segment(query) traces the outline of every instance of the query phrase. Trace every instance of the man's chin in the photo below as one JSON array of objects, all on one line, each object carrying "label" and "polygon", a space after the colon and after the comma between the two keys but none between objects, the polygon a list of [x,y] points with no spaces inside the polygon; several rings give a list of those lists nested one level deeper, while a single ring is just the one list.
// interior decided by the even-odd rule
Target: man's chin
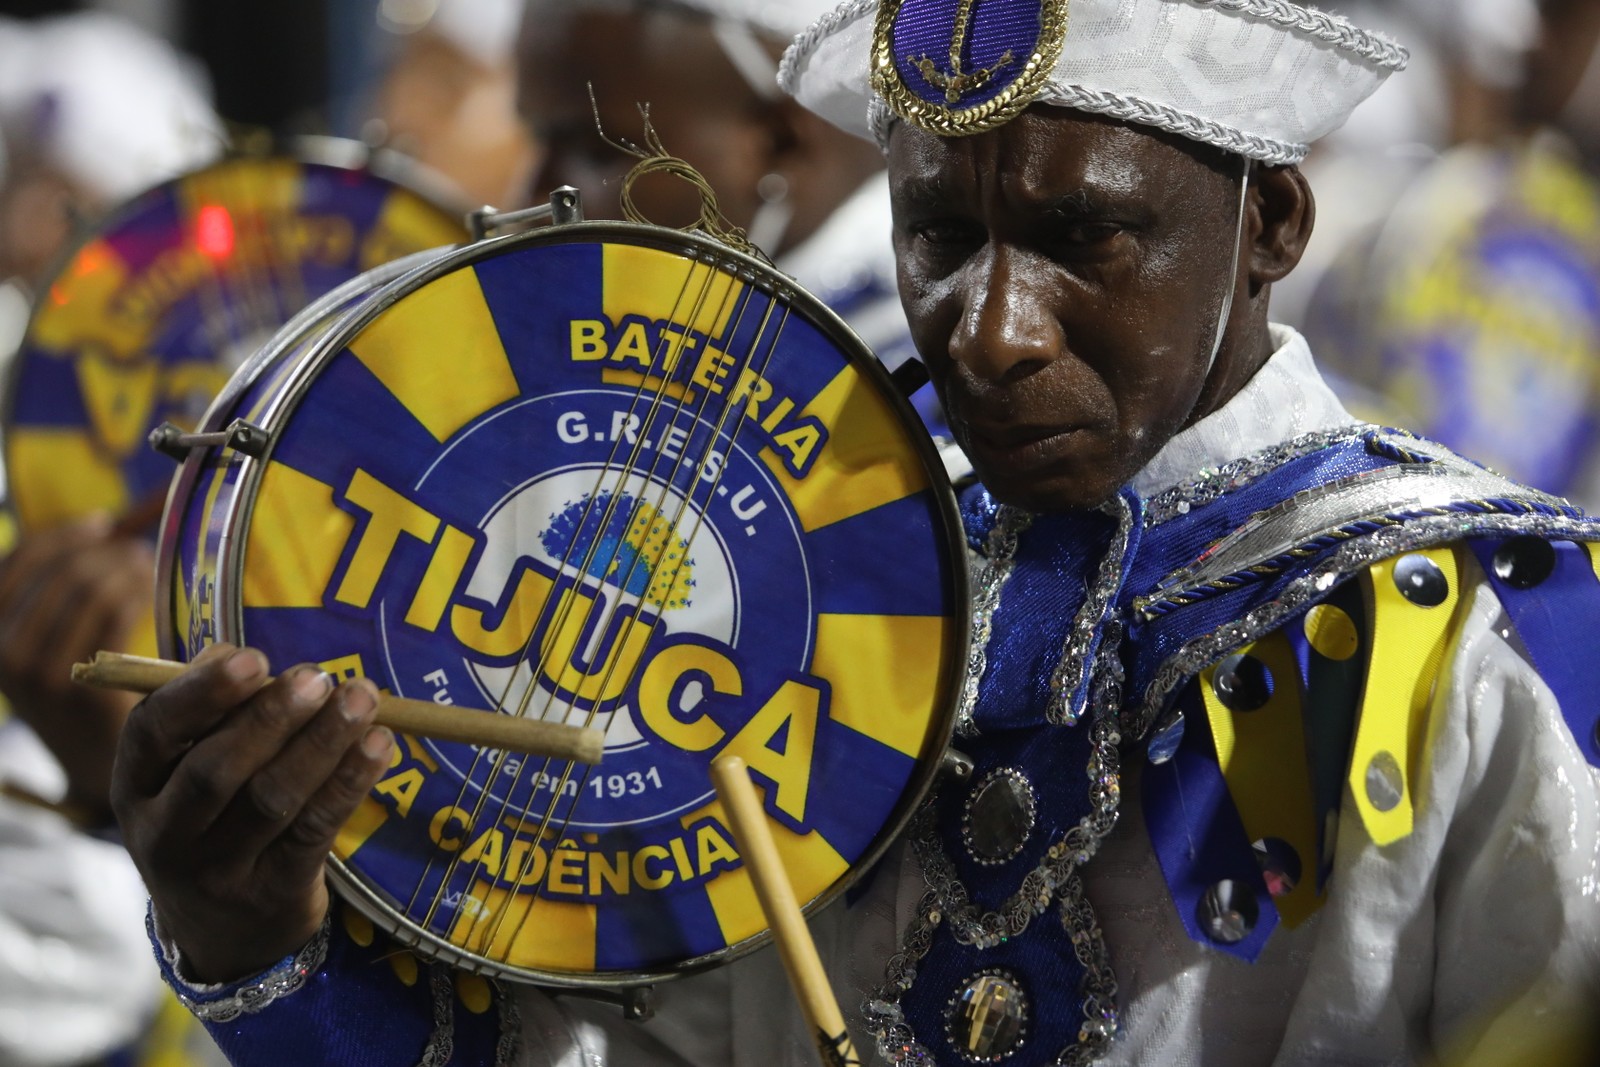
[{"label": "man's chin", "polygon": [[978,474],[988,492],[999,502],[1037,513],[1050,513],[1096,509],[1117,494],[1125,480],[1103,471],[1094,473],[1068,472],[1045,476],[1034,474],[1024,477],[1005,471],[986,471],[980,468]]}]

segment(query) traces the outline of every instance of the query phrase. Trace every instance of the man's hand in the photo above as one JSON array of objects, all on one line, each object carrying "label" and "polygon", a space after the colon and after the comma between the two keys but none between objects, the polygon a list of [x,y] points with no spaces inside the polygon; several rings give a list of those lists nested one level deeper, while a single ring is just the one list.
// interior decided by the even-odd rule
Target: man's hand
[{"label": "man's hand", "polygon": [[311,665],[296,666],[262,689],[270,667],[261,652],[224,645],[206,649],[182,676],[146,698],[129,716],[117,757],[111,799],[129,850],[149,887],[161,925],[183,954],[187,978],[210,982],[244,979],[298,950],[315,932],[328,909],[322,864],[341,826],[389,765],[394,741],[388,729],[372,726],[377,690],[362,678],[333,689],[330,677]]},{"label": "man's hand", "polygon": [[93,520],[64,528],[30,534],[0,566],[0,687],[16,715],[30,725],[61,764],[68,778],[67,801],[94,822],[109,819],[109,788],[112,764],[121,727],[136,698],[126,693],[91,690],[70,681],[70,666],[100,649],[126,650],[131,636],[153,613],[154,552],[144,540],[114,536],[108,522]]}]

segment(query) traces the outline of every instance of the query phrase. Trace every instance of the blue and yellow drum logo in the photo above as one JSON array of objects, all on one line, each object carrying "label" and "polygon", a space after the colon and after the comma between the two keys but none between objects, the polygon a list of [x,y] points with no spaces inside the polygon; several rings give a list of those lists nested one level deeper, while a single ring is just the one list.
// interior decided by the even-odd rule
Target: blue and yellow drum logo
[{"label": "blue and yellow drum logo", "polygon": [[[712,757],[734,751],[750,763],[801,899],[822,895],[879,842],[941,742],[959,637],[955,575],[960,556],[948,498],[924,442],[834,333],[765,292],[671,251],[613,242],[531,243],[440,270],[341,342],[298,400],[261,475],[244,541],[241,634],[281,664],[310,659],[414,697],[605,728],[606,757],[595,769],[409,737],[337,847],[346,869],[400,915],[473,956],[536,973],[649,972],[722,952],[765,928],[707,770]],[[220,523],[192,519],[193,559]],[[202,567],[187,576],[189,590],[205,587]]]}]

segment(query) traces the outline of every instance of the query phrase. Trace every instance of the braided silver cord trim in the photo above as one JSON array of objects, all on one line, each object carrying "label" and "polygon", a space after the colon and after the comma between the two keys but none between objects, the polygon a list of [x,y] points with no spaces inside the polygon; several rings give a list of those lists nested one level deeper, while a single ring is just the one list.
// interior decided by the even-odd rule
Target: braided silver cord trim
[{"label": "braided silver cord trim", "polygon": [[1166,659],[1146,688],[1143,703],[1124,725],[1129,736],[1140,740],[1176,690],[1200,670],[1238,648],[1274,630],[1332,589],[1337,582],[1377,562],[1409,552],[1459,541],[1471,536],[1532,534],[1555,539],[1600,542],[1600,524],[1594,520],[1545,515],[1483,515],[1452,513],[1412,519],[1345,543],[1311,571],[1289,583],[1277,598],[1262,605],[1242,617],[1186,644]]},{"label": "braided silver cord trim", "polygon": [[[1085,599],[1073,622],[1050,680],[1051,696],[1046,709],[1046,720],[1059,725],[1075,725],[1083,709],[1073,705],[1074,697],[1084,686],[1090,675],[1089,653],[1096,631],[1106,624],[1117,592],[1134,522],[1132,508],[1126,498],[1119,494],[1100,509],[1116,518],[1117,526],[1091,585],[1085,590]],[[983,636],[987,640],[987,628]]]},{"label": "braided silver cord trim", "polygon": [[875,11],[878,0],[854,0],[854,2],[826,13],[818,18],[789,45],[780,60],[777,77],[778,86],[791,95],[795,95],[797,81],[821,40],[860,18]]},{"label": "braided silver cord trim", "polygon": [[429,967],[429,984],[433,1010],[433,1030],[417,1067],[446,1067],[454,1052],[454,984],[451,972],[446,966],[434,965]]},{"label": "braided silver cord trim", "polygon": [[[1074,85],[1051,84],[1046,85],[1035,98],[1036,102],[1094,113],[1120,120],[1154,127],[1272,165],[1300,163],[1309,151],[1308,144],[1284,142],[1255,135],[1160,104],[1133,97],[1093,90]],[[881,151],[887,152],[890,133],[897,117],[881,97],[873,95],[868,106],[868,128]]]},{"label": "braided silver cord trim", "polygon": [[1283,28],[1316,38],[1360,57],[1377,66],[1395,71],[1404,70],[1409,61],[1409,53],[1404,47],[1377,34],[1360,29],[1343,17],[1282,0],[1187,0],[1192,4],[1203,7],[1215,7],[1268,21]]},{"label": "braided silver cord trim", "polygon": [[495,1067],[509,1067],[520,1060],[522,1048],[522,1026],[521,1015],[514,998],[495,980],[490,983],[499,1012],[500,1030],[495,1053]]},{"label": "braided silver cord trim", "polygon": [[[311,939],[294,958],[265,973],[257,980],[240,988],[231,996],[217,1000],[197,1001],[183,990],[177,990],[178,1001],[204,1023],[226,1023],[242,1016],[260,1012],[277,1000],[301,989],[307,980],[325,961],[331,936],[331,914],[323,922]],[[163,940],[163,956],[176,975],[180,959],[174,945],[170,950]]]},{"label": "braided silver cord trim", "polygon": [[1061,85],[1053,82],[1045,85],[1034,101],[1103,115],[1123,121],[1159,128],[1187,139],[1201,142],[1272,165],[1294,164],[1303,160],[1309,151],[1309,144],[1282,141],[1253,134],[1159,103],[1133,96],[1090,89],[1074,84]]},{"label": "braided silver cord trim", "polygon": [[986,669],[987,646],[992,632],[992,618],[1011,573],[1018,537],[1032,523],[1032,516],[1024,510],[1002,504],[986,544],[986,561],[976,584],[969,658],[956,718],[956,733],[962,737],[976,734],[973,713],[981,681]]}]

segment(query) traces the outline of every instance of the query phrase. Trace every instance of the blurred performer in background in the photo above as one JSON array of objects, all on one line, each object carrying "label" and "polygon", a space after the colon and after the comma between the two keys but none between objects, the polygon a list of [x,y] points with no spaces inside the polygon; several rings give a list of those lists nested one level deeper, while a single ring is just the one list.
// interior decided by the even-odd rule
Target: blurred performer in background
[{"label": "blurred performer in background", "polygon": [[[138,619],[150,615],[152,550],[145,541],[113,537],[106,521],[28,538],[0,564],[0,687],[10,704],[10,717],[0,723],[0,787],[13,794],[0,798],[0,1062],[12,1067],[61,1067],[89,1062],[149,1039],[162,988],[138,932],[145,892],[120,842],[88,835],[82,828],[110,826],[107,792],[116,737],[131,701],[83,691],[66,680],[70,648],[82,641],[127,647]],[[193,69],[170,48],[114,16],[85,14],[32,22],[0,21],[0,127],[7,161],[0,182],[0,275],[6,279],[1,314],[6,357],[21,337],[34,288],[83,223],[130,195],[215,157],[222,146],[220,124]],[[15,799],[16,791],[60,802],[78,821]],[[182,1045],[165,1049],[170,1063],[185,1063]],[[163,1024],[159,1040],[183,1037]]]},{"label": "blurred performer in background", "polygon": [[1432,12],[1434,38],[1449,61],[1451,116],[1443,151],[1402,184],[1343,181],[1348,198],[1368,203],[1368,225],[1321,249],[1331,265],[1308,302],[1304,329],[1333,374],[1354,386],[1353,400],[1362,415],[1409,425],[1529,483],[1592,506],[1600,502],[1600,223],[1600,183],[1596,182],[1593,113],[1600,94],[1600,5],[1586,0],[1482,0],[1480,19],[1460,19],[1454,8]]},{"label": "blurred performer in background", "polygon": [[[581,189],[589,218],[621,218],[622,178],[636,161],[601,138],[642,143],[640,102],[649,102],[649,120],[667,151],[688,161],[706,178],[724,215],[787,272],[845,319],[891,371],[914,354],[896,291],[889,228],[888,188],[879,152],[804,110],[776,87],[777,60],[785,44],[829,7],[817,0],[783,4],[748,0],[579,0],[533,0],[523,24],[519,105],[544,156],[530,190],[536,203],[561,183]],[[700,212],[699,193],[691,184],[667,175],[646,176],[632,190],[633,201],[647,220],[676,227],[693,222]],[[913,401],[936,433],[941,426],[932,390],[924,388]]]},{"label": "blurred performer in background", "polygon": [[398,50],[374,96],[372,140],[402,151],[453,182],[472,205],[516,206],[525,192],[535,150],[516,112],[516,41],[523,0],[447,0],[434,7],[424,23],[405,22],[401,17],[417,5],[394,3],[379,5],[378,25],[397,38]]}]

